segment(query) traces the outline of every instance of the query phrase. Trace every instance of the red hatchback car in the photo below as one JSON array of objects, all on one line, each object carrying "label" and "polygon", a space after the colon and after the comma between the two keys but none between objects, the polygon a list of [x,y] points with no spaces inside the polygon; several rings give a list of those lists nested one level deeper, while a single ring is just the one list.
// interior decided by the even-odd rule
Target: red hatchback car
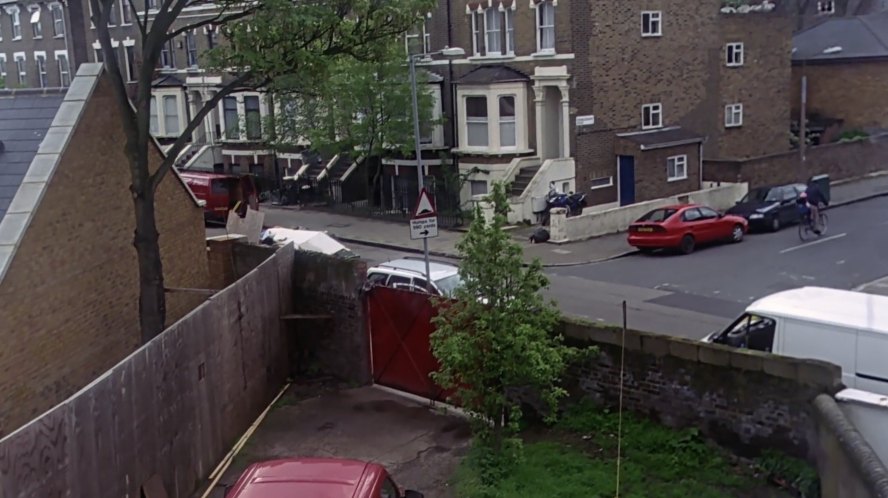
[{"label": "red hatchback car", "polygon": [[385,468],[378,464],[354,460],[325,458],[292,458],[260,462],[252,465],[246,469],[237,482],[228,491],[226,498],[423,498],[422,494],[416,491],[408,490],[403,492],[397,487]]},{"label": "red hatchback car", "polygon": [[724,241],[737,243],[742,241],[748,229],[748,221],[742,217],[722,214],[708,207],[689,204],[662,207],[648,212],[629,227],[628,243],[644,252],[650,252],[657,249],[678,249],[685,254],[691,253],[698,244]]}]

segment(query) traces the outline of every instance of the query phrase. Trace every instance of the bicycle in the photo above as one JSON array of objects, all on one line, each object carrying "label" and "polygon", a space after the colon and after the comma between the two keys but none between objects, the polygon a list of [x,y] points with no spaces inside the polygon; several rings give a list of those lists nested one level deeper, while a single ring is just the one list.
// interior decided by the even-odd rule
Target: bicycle
[{"label": "bicycle", "polygon": [[824,236],[827,232],[828,224],[828,217],[823,210],[825,206],[821,206],[818,212],[818,221],[817,225],[820,229],[820,233],[815,232],[814,220],[812,218],[810,210],[804,216],[799,226],[799,237],[804,242]]}]

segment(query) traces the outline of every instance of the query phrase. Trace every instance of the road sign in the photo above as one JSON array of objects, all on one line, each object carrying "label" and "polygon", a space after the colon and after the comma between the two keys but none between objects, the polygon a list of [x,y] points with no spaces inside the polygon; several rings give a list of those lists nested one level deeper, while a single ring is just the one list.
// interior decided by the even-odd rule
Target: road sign
[{"label": "road sign", "polygon": [[438,221],[437,217],[426,217],[424,218],[415,218],[410,220],[410,235],[412,240],[433,238],[438,236]]},{"label": "road sign", "polygon": [[416,219],[434,217],[437,215],[434,203],[425,188],[423,188],[420,193],[414,213],[413,218]]}]

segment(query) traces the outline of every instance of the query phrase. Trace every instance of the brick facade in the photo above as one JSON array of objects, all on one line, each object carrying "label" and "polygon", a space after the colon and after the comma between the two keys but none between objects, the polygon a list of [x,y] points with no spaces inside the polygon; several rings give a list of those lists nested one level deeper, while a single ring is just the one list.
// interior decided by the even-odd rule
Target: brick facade
[{"label": "brick facade", "polygon": [[[125,142],[109,81],[100,79],[80,118],[57,169],[18,248],[0,288],[0,328],[5,346],[0,355],[0,397],[4,403],[0,415],[0,432],[4,435],[77,391],[137,348],[140,343],[138,312],[138,266],[132,242],[134,222],[129,173],[121,146]],[[202,208],[196,205],[183,183],[170,173],[158,188],[156,213],[167,287],[203,288],[209,285]],[[173,323],[204,300],[204,296],[186,293],[167,294],[167,323]],[[157,167],[161,155],[155,148],[150,162]]]},{"label": "brick facade", "polygon": [[888,81],[888,60],[867,61],[857,60],[849,60],[828,64],[797,64],[792,66],[792,115],[798,120],[801,98],[801,80],[803,75],[807,77],[807,111],[809,115],[817,114],[823,117],[843,120],[843,129],[888,128],[888,93],[885,86]]},{"label": "brick facade", "polygon": [[[635,201],[640,202],[678,195],[700,189],[701,182],[700,173],[700,144],[689,144],[647,151],[640,151],[637,146],[631,146],[625,140],[618,138],[614,150],[617,155],[630,155],[635,157]],[[686,160],[686,177],[682,179],[670,180],[667,175],[667,162],[669,157],[684,156]]]}]

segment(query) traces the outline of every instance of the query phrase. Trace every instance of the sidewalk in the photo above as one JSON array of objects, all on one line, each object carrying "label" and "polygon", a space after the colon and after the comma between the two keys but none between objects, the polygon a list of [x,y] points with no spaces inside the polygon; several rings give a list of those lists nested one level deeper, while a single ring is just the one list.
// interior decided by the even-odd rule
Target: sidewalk
[{"label": "sidewalk", "polygon": [[[410,252],[422,252],[422,241],[409,239],[409,228],[407,224],[339,214],[307,208],[263,206],[266,226],[301,227],[306,229],[327,232],[343,242]],[[530,244],[528,239],[531,229],[524,227],[514,229],[512,233],[515,240],[522,244],[527,263],[538,258],[546,267],[573,266],[608,260],[624,256],[636,251],[626,243],[626,237],[623,233],[598,237],[593,239],[560,245],[548,244]],[[831,187],[831,208],[888,195],[888,173],[878,173],[852,181],[835,182]],[[459,258],[456,246],[464,232],[441,229],[437,238],[428,239],[430,255],[447,258]]]},{"label": "sidewalk", "polygon": [[[309,230],[325,231],[344,243],[360,244],[410,252],[422,252],[422,241],[409,239],[409,228],[407,224],[338,214],[320,210],[263,206],[266,226],[281,226],[289,228],[302,227]],[[562,245],[546,244],[530,244],[524,228],[513,232],[513,236],[523,247],[526,262],[539,258],[545,267],[572,266],[611,259],[635,252],[626,242],[625,234],[618,234],[581,242]],[[438,237],[429,239],[429,253],[435,257],[459,258],[456,246],[464,232],[441,229]]]}]

